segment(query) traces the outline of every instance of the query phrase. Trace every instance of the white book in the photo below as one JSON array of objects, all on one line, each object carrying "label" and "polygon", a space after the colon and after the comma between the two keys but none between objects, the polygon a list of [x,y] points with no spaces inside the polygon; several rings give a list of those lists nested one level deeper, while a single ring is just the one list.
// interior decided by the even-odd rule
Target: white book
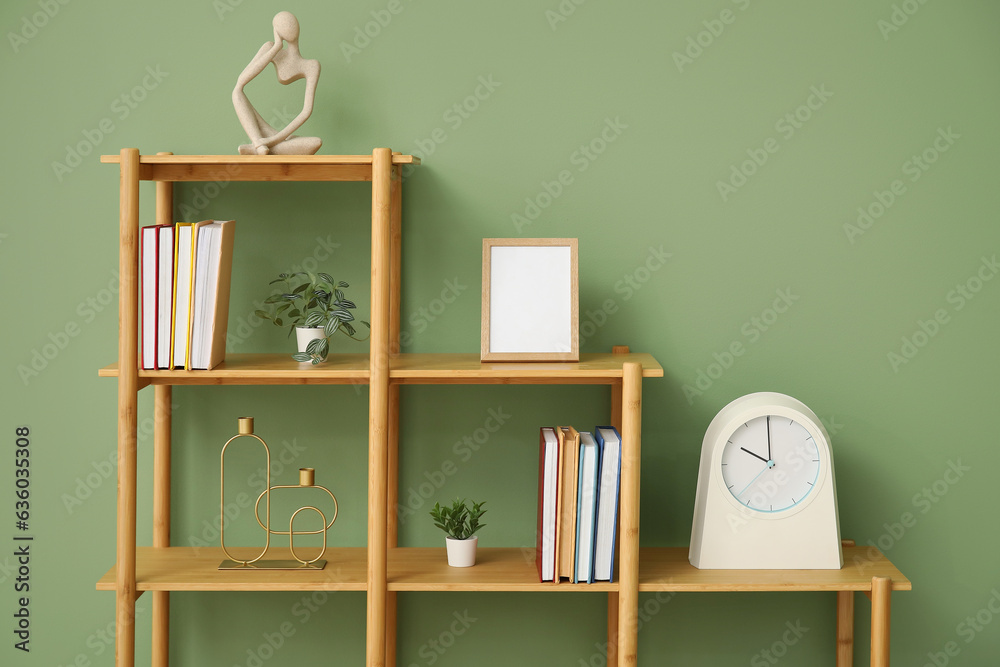
[{"label": "white book", "polygon": [[552,581],[554,576],[556,532],[556,495],[558,475],[558,442],[554,430],[550,428],[543,428],[542,432],[545,444],[543,479],[542,534],[541,538],[542,546],[542,553],[541,580],[546,581]]},{"label": "white book", "polygon": [[155,226],[141,228],[141,287],[142,321],[141,325],[142,335],[142,368],[149,370],[156,368],[156,314],[157,278],[156,264],[157,260],[157,230]]},{"label": "white book", "polygon": [[579,463],[578,504],[576,568],[575,581],[589,583],[593,582],[593,560],[595,540],[595,526],[597,510],[597,498],[599,463],[599,446],[589,432],[580,432],[581,441]]},{"label": "white book", "polygon": [[226,331],[228,322],[229,298],[233,244],[233,221],[207,221],[195,225],[193,243],[196,244],[193,276],[189,352],[190,363],[187,368],[197,370],[209,370],[224,359]]},{"label": "white book", "polygon": [[594,564],[594,580],[612,581],[614,554],[618,506],[621,458],[621,442],[616,430],[609,428],[597,428],[596,439],[601,445],[602,452],[598,492],[598,501]]},{"label": "white book", "polygon": [[158,369],[170,369],[171,336],[172,332],[174,245],[173,241],[174,227],[169,225],[158,227],[157,312],[156,365]]}]

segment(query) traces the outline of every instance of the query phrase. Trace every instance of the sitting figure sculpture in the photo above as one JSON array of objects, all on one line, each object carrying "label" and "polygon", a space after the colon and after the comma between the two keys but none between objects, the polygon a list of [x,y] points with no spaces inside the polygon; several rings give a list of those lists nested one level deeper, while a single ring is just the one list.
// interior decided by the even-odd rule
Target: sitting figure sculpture
[{"label": "sitting figure sculpture", "polygon": [[[239,146],[239,153],[245,155],[264,155],[268,154],[287,155],[315,154],[323,143],[318,137],[300,137],[292,134],[311,116],[320,69],[319,61],[303,59],[298,48],[299,24],[294,15],[284,10],[273,18],[274,41],[265,42],[251,61],[240,75],[233,93],[233,104],[240,122],[252,143]],[[281,130],[277,130],[265,121],[251,104],[244,90],[245,86],[263,71],[269,63],[274,63],[279,83],[286,85],[303,78],[306,86],[302,111]]]}]

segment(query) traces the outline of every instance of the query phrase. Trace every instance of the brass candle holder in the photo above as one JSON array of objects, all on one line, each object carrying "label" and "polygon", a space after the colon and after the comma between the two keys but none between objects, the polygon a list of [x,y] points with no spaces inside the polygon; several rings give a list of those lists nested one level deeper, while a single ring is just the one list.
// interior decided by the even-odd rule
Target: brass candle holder
[{"label": "brass candle holder", "polygon": [[[238,421],[238,433],[226,442],[221,451],[220,518],[220,540],[223,551],[230,558],[219,565],[219,570],[251,569],[280,570],[296,570],[300,569],[323,570],[327,561],[322,559],[327,549],[327,532],[336,520],[339,512],[339,505],[333,493],[325,487],[315,484],[315,470],[311,468],[299,468],[299,483],[295,485],[271,485],[270,468],[270,451],[264,440],[254,434],[253,417],[240,417]],[[235,558],[226,547],[224,535],[225,515],[225,456],[227,448],[236,440],[245,436],[256,440],[264,449],[266,460],[266,488],[258,497],[255,504],[255,518],[265,533],[265,544],[261,552],[251,559]],[[280,489],[294,489],[298,488],[318,488],[326,492],[334,502],[334,513],[328,523],[325,514],[317,507],[310,505],[303,506],[293,512],[289,520],[288,531],[272,530],[271,525],[271,492]],[[314,559],[302,559],[295,551],[294,536],[323,534],[323,548]],[[293,559],[263,560],[269,548],[271,535],[289,535],[289,549]],[[294,523],[297,516],[305,510],[311,510],[320,515],[324,528],[308,531],[294,529]],[[259,507],[265,497],[265,520],[260,520]]]}]

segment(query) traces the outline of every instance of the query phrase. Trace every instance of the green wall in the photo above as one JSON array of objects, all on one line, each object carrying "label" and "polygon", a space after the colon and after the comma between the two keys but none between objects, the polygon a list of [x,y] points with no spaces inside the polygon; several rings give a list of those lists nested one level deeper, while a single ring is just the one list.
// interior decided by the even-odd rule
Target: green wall
[{"label": "green wall", "polygon": [[[625,343],[660,360],[666,377],[644,382],[642,545],[687,545],[702,435],[715,412],[738,395],[766,389],[793,394],[819,413],[834,437],[842,535],[881,547],[913,582],[914,591],[893,596],[893,664],[993,665],[1000,648],[995,419],[998,360],[997,112],[1000,107],[1000,6],[983,0],[813,3],[747,0],[671,3],[564,0],[491,3],[365,0],[361,2],[217,0],[163,2],[16,0],[3,3],[4,214],[0,227],[4,360],[0,541],[13,545],[15,427],[31,429],[31,653],[13,649],[13,546],[0,548],[5,665],[112,665],[113,594],[95,592],[94,583],[114,562],[116,383],[96,376],[116,356],[117,170],[96,157],[134,146],[143,152],[232,153],[244,140],[229,98],[236,76],[270,33],[273,13],[289,8],[302,22],[301,50],[324,66],[315,111],[302,131],[323,138],[322,153],[367,153],[376,145],[425,156],[404,187],[403,319],[407,352],[477,350],[482,237],[579,237],[582,352]],[[484,545],[533,544],[537,427],[560,422],[588,428],[607,419],[606,388],[403,388],[401,493],[414,512],[404,516],[400,538],[408,545],[440,544],[425,511],[433,500],[469,496],[490,501]],[[365,539],[367,391],[363,388],[242,388],[175,391],[174,543],[215,542],[218,451],[243,413],[257,417],[257,431],[291,462],[277,477],[289,481],[294,467],[311,464],[343,503],[330,543],[361,546]],[[288,345],[282,331],[247,321],[273,274],[324,256],[329,271],[351,283],[360,312],[368,312],[369,190],[363,185],[206,184],[176,188],[177,219],[232,218],[238,221],[230,321],[231,351],[281,351]],[[602,665],[604,596],[512,594],[401,595],[399,665]],[[171,650],[177,665],[288,665],[311,660],[360,665],[364,652],[364,596],[248,594],[173,594]],[[639,644],[641,665],[762,665],[776,644],[782,665],[833,665],[834,600],[830,593],[647,596]],[[302,89],[278,89],[269,71],[251,89],[260,110],[271,120],[296,114]],[[151,437],[140,433],[140,543],[150,543]],[[507,416],[477,450],[456,445],[483,427],[492,410]],[[868,603],[859,596],[857,662],[867,662]],[[138,651],[149,655],[149,598],[139,600]],[[152,185],[142,189],[144,224],[152,223]],[[142,393],[140,420],[151,425],[150,397]]]}]

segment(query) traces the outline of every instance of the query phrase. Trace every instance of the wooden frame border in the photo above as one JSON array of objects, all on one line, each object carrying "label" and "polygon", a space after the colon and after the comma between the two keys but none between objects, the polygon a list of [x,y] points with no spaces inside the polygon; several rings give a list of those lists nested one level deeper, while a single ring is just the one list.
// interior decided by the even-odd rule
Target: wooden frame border
[{"label": "wooden frame border", "polygon": [[[510,238],[485,238],[483,242],[481,361],[579,361],[579,293],[578,270],[578,238],[532,238],[528,239]],[[490,337],[491,333],[490,316],[491,272],[492,248],[497,247],[561,247],[568,246],[570,250],[570,290],[571,294],[570,321],[570,336],[571,348],[569,352],[492,352]]]}]

